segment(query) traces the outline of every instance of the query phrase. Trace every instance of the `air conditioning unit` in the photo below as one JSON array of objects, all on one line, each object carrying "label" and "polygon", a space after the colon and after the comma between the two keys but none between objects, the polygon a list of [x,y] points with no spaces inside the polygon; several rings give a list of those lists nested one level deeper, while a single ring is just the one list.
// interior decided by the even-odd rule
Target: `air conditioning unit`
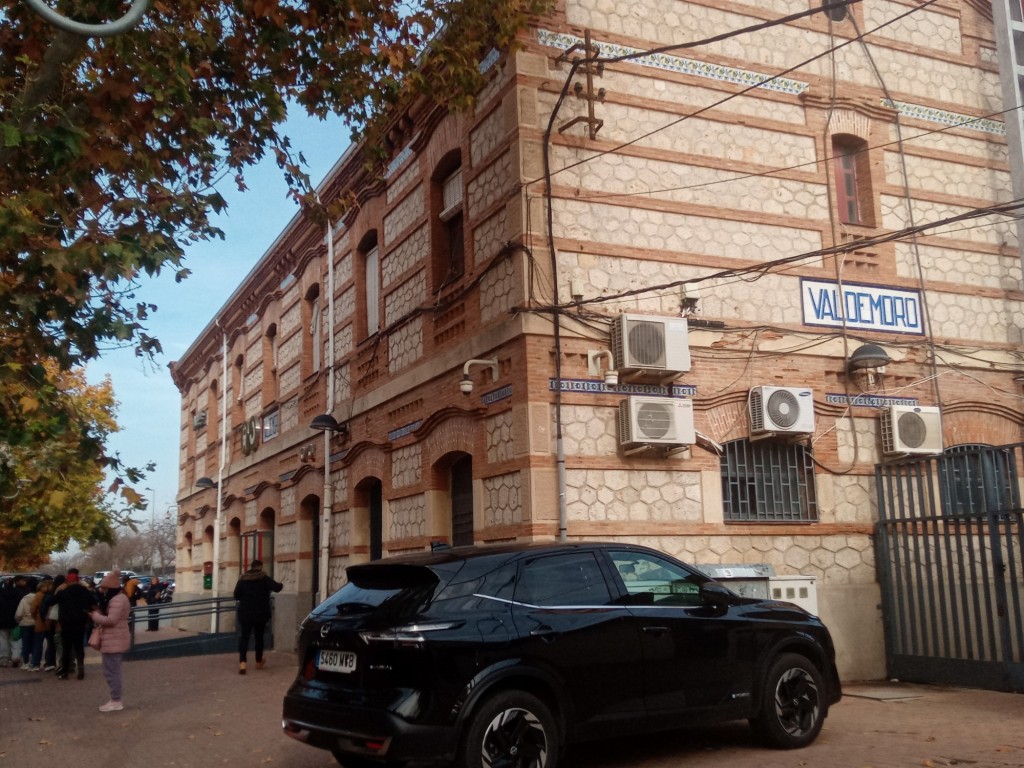
[{"label": "air conditioning unit", "polygon": [[616,317],[612,330],[612,347],[616,368],[621,373],[637,372],[641,371],[660,375],[680,373],[690,370],[691,364],[688,340],[688,324],[685,318],[624,314]]},{"label": "air conditioning unit", "polygon": [[935,454],[943,452],[943,445],[940,408],[936,406],[923,406],[891,405],[884,408],[881,415],[882,447],[884,455],[914,455]]},{"label": "air conditioning unit", "polygon": [[813,391],[808,388],[803,388],[768,386],[759,386],[751,389],[748,395],[748,404],[751,435],[780,434],[804,434],[813,433],[815,429]]},{"label": "air conditioning unit", "polygon": [[655,445],[692,445],[696,441],[692,400],[686,399],[662,397],[631,397],[619,402],[619,441],[621,446]]},{"label": "air conditioning unit", "polygon": [[195,414],[193,418],[193,428],[198,429],[205,427],[207,423],[207,411],[204,409]]}]

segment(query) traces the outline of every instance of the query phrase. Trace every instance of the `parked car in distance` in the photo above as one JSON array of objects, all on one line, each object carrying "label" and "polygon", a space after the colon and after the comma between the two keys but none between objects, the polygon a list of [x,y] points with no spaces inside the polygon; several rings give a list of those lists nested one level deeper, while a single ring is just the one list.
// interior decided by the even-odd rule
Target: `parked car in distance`
[{"label": "parked car in distance", "polygon": [[765,744],[782,749],[804,747],[817,737],[830,706],[842,698],[831,636],[820,620],[792,604],[741,597],[686,564],[650,548],[614,543],[569,543],[464,547],[392,558],[348,567],[346,585],[313,610],[300,626],[297,675],[282,701],[285,734],[331,752],[344,768],[454,762],[458,768],[518,767],[555,768],[565,745],[584,740],[678,728],[681,724],[747,719]]}]

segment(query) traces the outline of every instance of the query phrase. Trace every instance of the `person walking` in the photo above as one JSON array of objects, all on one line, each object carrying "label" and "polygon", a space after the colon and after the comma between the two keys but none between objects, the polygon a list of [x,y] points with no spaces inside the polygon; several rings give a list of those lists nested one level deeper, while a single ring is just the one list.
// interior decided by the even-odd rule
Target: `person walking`
[{"label": "person walking", "polygon": [[96,607],[89,615],[100,634],[100,652],[102,656],[102,668],[110,693],[110,700],[98,708],[102,712],[110,712],[123,710],[123,687],[122,666],[123,654],[131,647],[131,637],[128,624],[131,607],[127,596],[123,594],[119,571],[110,571],[102,579],[98,587],[104,594],[105,612]]},{"label": "person walking", "polygon": [[263,657],[265,627],[271,616],[271,603],[270,596],[272,592],[280,592],[283,588],[283,584],[274,580],[263,571],[263,563],[259,560],[253,560],[248,571],[241,576],[236,584],[233,594],[238,603],[237,616],[239,627],[239,675],[246,675],[247,655],[250,635],[255,635],[255,653],[256,665],[259,670],[265,667],[265,661]]},{"label": "person walking", "polygon": [[72,670],[72,657],[77,665],[77,680],[84,679],[84,646],[88,621],[91,612],[96,605],[96,600],[91,591],[81,582],[78,569],[72,568],[68,571],[65,584],[57,594],[57,601],[62,640],[62,650],[57,678],[68,679],[68,675]]},{"label": "person walking", "polygon": [[163,593],[163,586],[158,578],[154,576],[150,580],[150,584],[146,586],[144,593],[144,598],[148,607],[148,625],[146,631],[154,632],[159,630],[159,609],[158,605]]}]

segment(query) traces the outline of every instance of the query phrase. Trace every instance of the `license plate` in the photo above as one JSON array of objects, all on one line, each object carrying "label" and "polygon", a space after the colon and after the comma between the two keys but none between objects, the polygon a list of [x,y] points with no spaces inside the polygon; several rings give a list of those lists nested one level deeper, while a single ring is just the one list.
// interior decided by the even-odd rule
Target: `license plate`
[{"label": "license plate", "polygon": [[318,662],[317,666],[321,670],[347,674],[355,671],[357,658],[355,653],[346,651],[330,650],[320,650],[318,656]]}]

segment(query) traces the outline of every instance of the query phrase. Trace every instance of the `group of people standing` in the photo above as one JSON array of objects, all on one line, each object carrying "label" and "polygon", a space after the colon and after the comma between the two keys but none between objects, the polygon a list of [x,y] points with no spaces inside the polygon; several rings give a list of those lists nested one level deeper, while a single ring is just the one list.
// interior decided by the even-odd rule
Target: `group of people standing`
[{"label": "group of people standing", "polygon": [[[55,672],[58,679],[67,680],[72,673],[80,681],[85,675],[84,648],[93,633],[101,633],[102,669],[110,691],[110,700],[99,708],[103,712],[123,710],[121,664],[123,654],[131,645],[129,622],[131,604],[122,587],[119,571],[109,571],[95,588],[80,577],[78,569],[72,567],[67,573],[32,585],[26,576],[18,576],[0,585],[0,666],[19,666],[27,672]],[[20,653],[16,655],[13,637],[19,635]]]},{"label": "group of people standing", "polygon": [[[98,708],[102,713],[123,710],[122,656],[132,645],[132,600],[128,594],[144,595],[150,605],[158,601],[161,588],[156,578],[143,590],[130,582],[123,585],[118,571],[108,571],[94,589],[90,581],[80,578],[78,569],[72,567],[66,574],[31,585],[26,576],[17,576],[0,584],[0,667],[20,666],[30,672],[55,671],[57,678],[67,680],[72,673],[79,681],[85,677],[84,650],[87,643],[102,654],[102,670],[110,692],[110,700]],[[246,674],[248,645],[254,637],[256,669],[264,669],[264,634],[271,615],[271,593],[282,591],[283,585],[264,572],[262,561],[254,560],[238,580],[232,596],[238,601],[239,653],[239,674]],[[159,619],[154,610],[149,609],[147,631],[158,629]],[[15,629],[20,636],[20,657],[15,651],[12,639]],[[89,642],[93,634],[98,635],[99,642]]]}]

